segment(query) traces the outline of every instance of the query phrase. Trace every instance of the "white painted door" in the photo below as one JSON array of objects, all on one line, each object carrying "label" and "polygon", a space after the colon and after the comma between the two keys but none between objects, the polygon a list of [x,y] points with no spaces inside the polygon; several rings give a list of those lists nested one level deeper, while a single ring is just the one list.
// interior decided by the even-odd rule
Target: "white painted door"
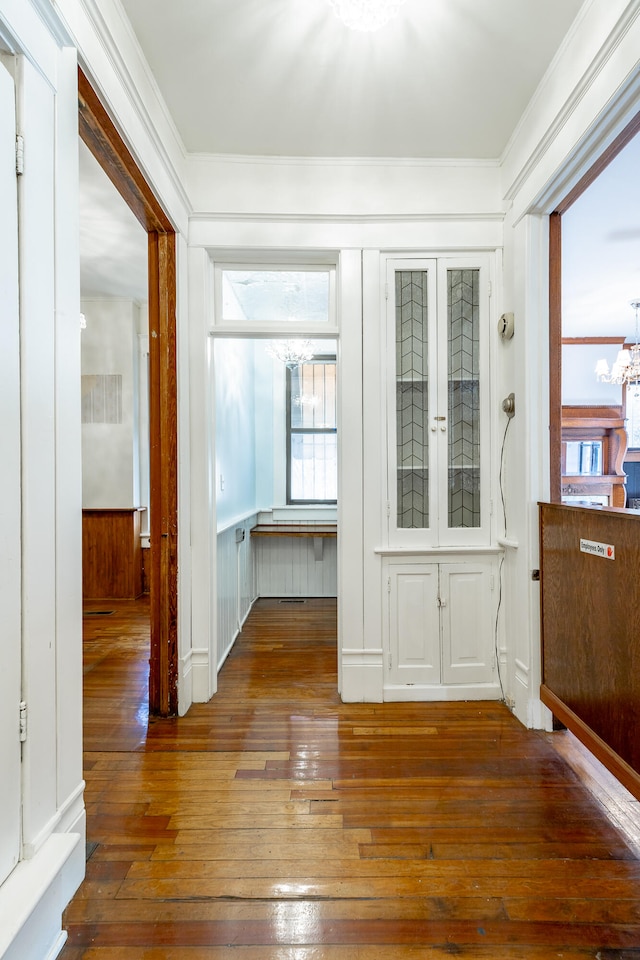
[{"label": "white painted door", "polygon": [[388,682],[395,685],[422,685],[439,684],[441,679],[438,583],[438,564],[399,564],[391,565],[388,582],[389,594],[389,645]]},{"label": "white painted door", "polygon": [[0,717],[0,884],[17,864],[20,848],[20,774],[19,712],[21,673],[21,579],[20,406],[17,199],[15,164],[15,100],[13,79],[0,59],[0,385],[2,401],[2,428],[0,432],[0,606],[1,614]]},{"label": "white painted door", "polygon": [[493,680],[494,666],[493,622],[494,603],[493,598],[494,577],[492,564],[485,562],[468,561],[460,564],[443,564],[440,569],[440,588],[442,627],[442,683],[449,684],[489,683]]},{"label": "white painted door", "polygon": [[388,605],[388,632],[386,678],[387,688],[466,686],[493,682],[495,666],[494,650],[495,584],[494,566],[489,559],[469,560],[462,562],[403,562],[389,561],[387,568]]}]

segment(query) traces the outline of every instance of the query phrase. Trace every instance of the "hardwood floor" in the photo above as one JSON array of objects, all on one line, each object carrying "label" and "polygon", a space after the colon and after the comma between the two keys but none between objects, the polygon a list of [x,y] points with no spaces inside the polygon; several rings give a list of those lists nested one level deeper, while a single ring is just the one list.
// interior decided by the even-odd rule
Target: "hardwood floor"
[{"label": "hardwood floor", "polygon": [[635,847],[553,744],[555,735],[526,731],[501,703],[341,704],[336,692],[336,612],[333,600],[288,605],[265,599],[257,604],[220,675],[218,693],[210,703],[195,705],[185,718],[147,722],[148,635],[144,602],[109,602],[110,615],[85,617],[85,756],[89,851],[87,879],[64,915],[69,939],[61,960],[428,960],[450,956],[495,960],[538,960],[554,958],[640,959],[640,865]]}]

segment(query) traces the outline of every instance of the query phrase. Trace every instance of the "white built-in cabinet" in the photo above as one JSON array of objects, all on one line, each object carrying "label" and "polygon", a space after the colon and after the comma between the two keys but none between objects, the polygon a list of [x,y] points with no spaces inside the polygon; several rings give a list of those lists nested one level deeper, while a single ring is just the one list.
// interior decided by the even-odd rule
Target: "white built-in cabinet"
[{"label": "white built-in cabinet", "polygon": [[383,573],[386,583],[386,648],[385,683],[386,699],[445,699],[449,697],[482,698],[492,696],[496,673],[494,628],[495,624],[496,568],[494,559],[477,558],[443,561],[390,557],[385,560]]},{"label": "white built-in cabinet", "polygon": [[386,546],[382,550],[384,674],[384,699],[442,699],[494,697],[499,689],[496,665],[497,555],[491,544],[489,333],[490,257],[483,253],[463,256],[384,257],[386,307],[382,335],[386,390]]}]

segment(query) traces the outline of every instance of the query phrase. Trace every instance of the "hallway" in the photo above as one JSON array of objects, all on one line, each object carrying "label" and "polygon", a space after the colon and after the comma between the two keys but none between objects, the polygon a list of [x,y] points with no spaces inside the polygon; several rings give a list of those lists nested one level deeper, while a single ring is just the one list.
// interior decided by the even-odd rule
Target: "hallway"
[{"label": "hallway", "polygon": [[636,849],[550,742],[554,736],[525,730],[501,703],[341,704],[336,691],[336,607],[332,599],[289,603],[258,601],[219,677],[219,692],[210,703],[194,705],[185,718],[147,723],[146,684],[148,646],[146,602],[109,602],[103,609],[115,612],[85,616],[85,763],[88,845],[87,879],[65,913],[64,925],[70,935],[61,960],[401,960],[459,956],[488,960],[539,960],[553,958],[640,959],[640,867]]}]

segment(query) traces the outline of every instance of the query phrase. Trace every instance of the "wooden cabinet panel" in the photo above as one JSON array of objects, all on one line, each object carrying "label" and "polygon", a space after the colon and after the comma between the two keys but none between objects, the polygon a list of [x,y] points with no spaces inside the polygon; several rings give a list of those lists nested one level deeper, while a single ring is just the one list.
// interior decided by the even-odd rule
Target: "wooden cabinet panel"
[{"label": "wooden cabinet panel", "polygon": [[[640,567],[640,515],[629,511],[586,508],[563,505],[541,504],[541,535],[543,662],[542,700],[636,796],[640,797],[640,614],[636,600],[638,571]],[[614,548],[610,559],[608,547]]]},{"label": "wooden cabinet panel", "polygon": [[142,581],[142,554],[140,536],[142,509],[138,508],[123,509],[83,509],[83,598],[136,598],[143,592]]}]

